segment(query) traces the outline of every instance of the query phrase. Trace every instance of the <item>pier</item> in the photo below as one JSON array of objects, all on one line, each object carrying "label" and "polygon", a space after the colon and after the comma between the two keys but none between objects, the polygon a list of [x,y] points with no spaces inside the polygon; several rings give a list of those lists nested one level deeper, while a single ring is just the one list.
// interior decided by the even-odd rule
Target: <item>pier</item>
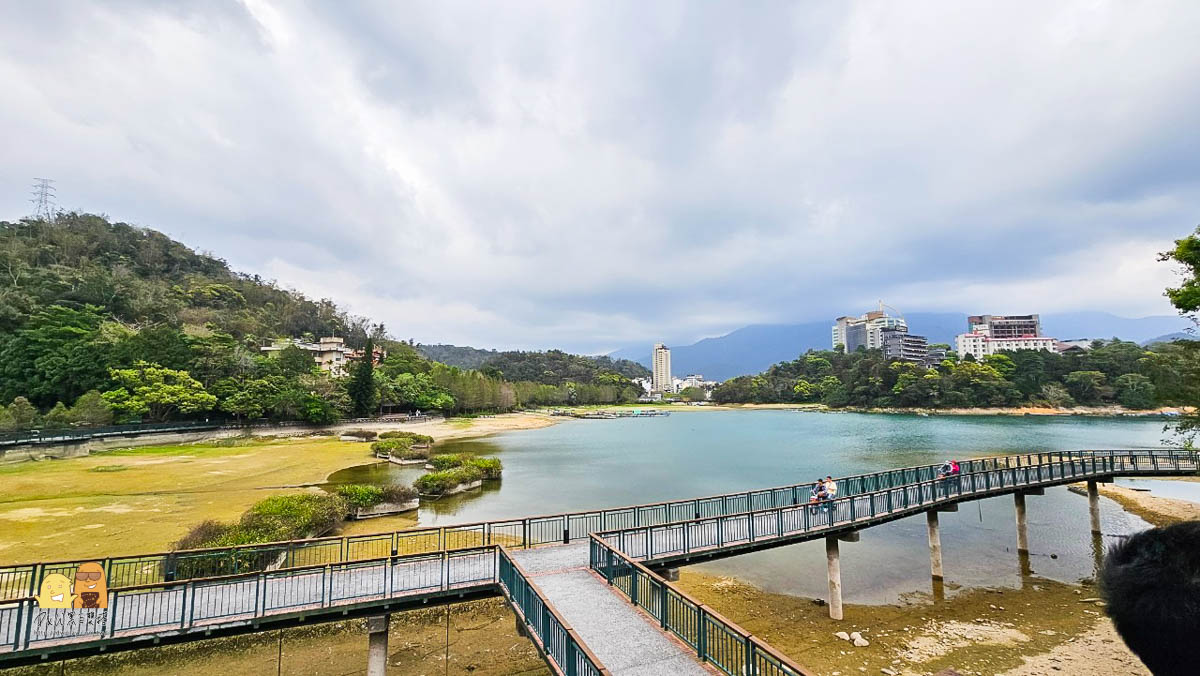
[{"label": "pier", "polygon": [[[1050,486],[1087,481],[1092,530],[1099,530],[1098,484],[1120,476],[1191,475],[1200,470],[1196,451],[1112,451],[1027,454],[961,461],[961,474],[941,478],[932,464],[841,478],[838,499],[816,504],[807,503],[809,483],[646,505],[368,535],[109,558],[102,561],[109,585],[109,607],[86,622],[68,626],[52,623],[33,600],[42,578],[54,572],[68,574],[83,561],[46,562],[0,567],[0,668],[357,617],[381,617],[394,610],[502,593],[553,671],[560,674],[704,673],[706,663],[727,674],[801,675],[809,673],[772,647],[670,584],[671,569],[687,563],[819,539],[826,543],[830,617],[841,620],[840,542],[856,542],[862,529],[925,513],[932,579],[943,576],[938,515],[968,501],[1013,494],[1017,549],[1028,555],[1024,502]],[[377,673],[379,655],[386,655],[386,622],[370,621],[369,673]]]}]

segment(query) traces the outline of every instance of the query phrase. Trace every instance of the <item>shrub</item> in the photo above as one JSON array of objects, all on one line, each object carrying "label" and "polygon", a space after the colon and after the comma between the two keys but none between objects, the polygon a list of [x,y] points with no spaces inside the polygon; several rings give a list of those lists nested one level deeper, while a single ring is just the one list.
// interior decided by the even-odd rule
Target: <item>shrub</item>
[{"label": "shrub", "polygon": [[404,504],[419,497],[417,491],[410,487],[396,484],[381,486],[365,484],[349,484],[340,486],[337,490],[338,495],[343,498],[349,508],[367,509],[383,503]]},{"label": "shrub", "polygon": [[228,524],[209,519],[201,522],[190,529],[186,535],[172,545],[172,549],[194,549],[215,546],[214,544],[223,540],[231,529],[235,527],[234,524]]},{"label": "shrub", "polygon": [[383,501],[388,503],[401,504],[409,502],[418,498],[418,493],[413,487],[397,484],[392,484],[387,486],[382,487]]},{"label": "shrub", "polygon": [[414,486],[421,494],[432,495],[441,495],[461,485],[483,479],[482,471],[473,466],[462,466],[443,471],[425,474],[414,482]]},{"label": "shrub", "polygon": [[372,507],[384,501],[382,488],[373,485],[361,484],[340,485],[337,490],[337,494],[342,497],[350,508],[367,508]]},{"label": "shrub", "polygon": [[429,459],[431,451],[427,448],[410,448],[406,450],[398,452],[393,452],[392,455],[403,460],[408,460]]},{"label": "shrub", "polygon": [[372,443],[371,447],[372,451],[379,453],[385,452],[394,453],[399,453],[412,447],[413,443],[412,440],[404,438],[391,438],[378,441]]},{"label": "shrub", "polygon": [[378,433],[372,430],[360,429],[353,429],[338,432],[342,436],[350,436],[365,440],[374,440],[378,435]]},{"label": "shrub", "polygon": [[433,437],[427,435],[419,434],[407,431],[397,431],[384,432],[379,435],[379,439],[411,439],[413,444],[420,445],[428,445],[434,442]]},{"label": "shrub", "polygon": [[493,480],[501,478],[502,470],[502,462],[497,458],[472,458],[468,464],[481,472],[483,480]]},{"label": "shrub", "polygon": [[339,524],[346,512],[345,502],[338,496],[326,494],[305,493],[273,496],[254,504],[240,519],[239,528],[251,542],[269,542],[304,538],[324,533]]},{"label": "shrub", "polygon": [[456,454],[444,454],[434,456],[430,458],[430,462],[436,471],[443,471],[464,465],[465,463],[463,456]]}]

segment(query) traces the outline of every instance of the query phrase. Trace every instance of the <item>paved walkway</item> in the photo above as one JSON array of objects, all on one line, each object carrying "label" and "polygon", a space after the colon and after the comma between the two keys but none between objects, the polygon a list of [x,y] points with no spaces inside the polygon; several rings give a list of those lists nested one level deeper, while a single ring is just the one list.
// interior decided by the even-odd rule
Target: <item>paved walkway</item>
[{"label": "paved walkway", "polygon": [[689,648],[665,634],[653,620],[636,608],[588,569],[588,543],[512,551],[512,556],[525,570],[588,647],[614,676],[656,676],[661,674],[711,676],[712,672],[701,664]]}]

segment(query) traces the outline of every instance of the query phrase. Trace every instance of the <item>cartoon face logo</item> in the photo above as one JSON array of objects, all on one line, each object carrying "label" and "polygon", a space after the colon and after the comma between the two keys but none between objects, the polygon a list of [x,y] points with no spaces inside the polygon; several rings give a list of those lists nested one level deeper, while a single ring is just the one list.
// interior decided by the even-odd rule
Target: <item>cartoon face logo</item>
[{"label": "cartoon face logo", "polygon": [[71,582],[65,575],[53,573],[44,577],[41,583],[39,596],[35,597],[39,607],[44,609],[49,608],[71,608],[75,595],[71,593]]},{"label": "cartoon face logo", "polygon": [[75,598],[74,603],[74,608],[107,608],[108,597],[104,570],[100,564],[93,562],[88,562],[80,565],[76,571],[74,581]]}]

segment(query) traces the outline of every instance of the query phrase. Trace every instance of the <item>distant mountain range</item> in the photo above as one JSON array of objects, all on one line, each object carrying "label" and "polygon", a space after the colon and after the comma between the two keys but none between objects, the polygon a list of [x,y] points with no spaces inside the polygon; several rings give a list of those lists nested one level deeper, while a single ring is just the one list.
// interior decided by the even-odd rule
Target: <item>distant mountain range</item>
[{"label": "distant mountain range", "polygon": [[[808,349],[829,349],[831,345],[831,320],[793,324],[750,325],[719,337],[703,339],[691,345],[671,346],[672,372],[678,376],[696,373],[704,375],[705,379],[722,381],[736,376],[759,373],[775,363],[794,359]],[[1102,312],[1075,312],[1041,315],[1043,333],[1064,340],[1072,339],[1119,338],[1141,343],[1153,340],[1168,340],[1192,325],[1187,319],[1179,316],[1153,316],[1138,318],[1126,318]],[[955,336],[966,330],[966,313],[924,313],[905,314],[911,332],[926,336],[931,343],[953,344]],[[612,358],[630,359],[650,367],[650,344],[622,349],[609,353]]]}]

